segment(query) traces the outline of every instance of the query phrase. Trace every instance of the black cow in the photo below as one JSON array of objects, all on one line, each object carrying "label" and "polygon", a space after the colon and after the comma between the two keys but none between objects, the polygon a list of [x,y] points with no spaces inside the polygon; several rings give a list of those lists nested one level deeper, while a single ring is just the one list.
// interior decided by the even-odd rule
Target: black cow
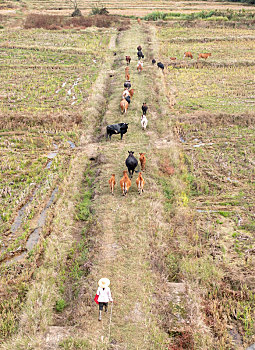
[{"label": "black cow", "polygon": [[142,52],[143,51],[138,51],[137,53],[138,59],[144,58],[144,56]]},{"label": "black cow", "polygon": [[160,62],[157,63],[158,68],[161,68],[163,72],[164,68],[164,64]]},{"label": "black cow", "polygon": [[127,131],[128,127],[128,123],[117,123],[119,124],[108,125],[106,128],[107,133],[106,138],[110,137],[109,138],[111,141],[111,136],[114,134],[121,134],[121,141],[123,137],[123,136]]},{"label": "black cow", "polygon": [[153,65],[157,62],[156,61],[155,59],[152,59],[152,63]]},{"label": "black cow", "polygon": [[130,80],[129,82],[128,80],[124,82],[124,88],[126,88],[130,89],[131,87],[131,85]]},{"label": "black cow", "polygon": [[138,163],[137,159],[135,158],[133,154],[135,153],[132,151],[128,151],[129,155],[125,162],[128,169],[129,175],[131,179],[132,177],[134,172],[136,167],[137,167]]}]

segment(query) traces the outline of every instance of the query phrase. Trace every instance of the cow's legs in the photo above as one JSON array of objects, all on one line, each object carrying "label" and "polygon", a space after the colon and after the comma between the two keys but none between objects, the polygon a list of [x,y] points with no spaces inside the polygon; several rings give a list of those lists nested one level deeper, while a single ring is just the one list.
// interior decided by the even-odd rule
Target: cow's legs
[{"label": "cow's legs", "polygon": [[123,134],[121,132],[121,141],[123,138]]}]

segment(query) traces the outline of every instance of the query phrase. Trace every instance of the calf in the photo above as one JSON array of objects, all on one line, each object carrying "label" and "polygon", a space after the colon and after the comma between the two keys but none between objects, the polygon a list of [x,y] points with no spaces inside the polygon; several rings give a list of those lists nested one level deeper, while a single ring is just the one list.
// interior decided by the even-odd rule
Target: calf
[{"label": "calf", "polygon": [[162,69],[163,72],[164,69],[164,64],[160,62],[157,63],[158,68]]},{"label": "calf", "polygon": [[170,57],[170,60],[174,60],[172,61],[176,60],[176,57]]},{"label": "calf", "polygon": [[131,57],[130,56],[126,56],[126,61],[129,66],[131,59]]},{"label": "calf", "polygon": [[201,58],[206,59],[210,56],[211,56],[211,53],[200,53],[198,57],[199,60]]},{"label": "calf", "polygon": [[134,89],[130,89],[129,91],[131,99],[133,97],[134,93]]},{"label": "calf", "polygon": [[135,153],[132,151],[128,151],[129,155],[126,160],[126,162],[125,162],[128,169],[129,174],[131,179],[132,177],[134,172],[136,167],[137,167],[138,163],[137,159],[135,158],[133,154]]},{"label": "calf", "polygon": [[139,74],[142,70],[143,68],[143,62],[139,61],[138,60],[137,69]]},{"label": "calf", "polygon": [[127,81],[131,80],[130,79],[130,76],[127,72],[125,75],[126,82]]},{"label": "calf", "polygon": [[138,18],[137,21],[140,26],[141,23],[141,18]]},{"label": "calf", "polygon": [[193,56],[191,52],[185,52],[184,55],[183,59],[184,57],[185,59],[185,57],[193,59]]},{"label": "calf", "polygon": [[117,123],[119,124],[108,125],[106,128],[107,134],[107,138],[109,137],[110,141],[113,134],[121,134],[121,139],[123,138],[123,134],[125,134],[127,132],[128,128],[128,123]]},{"label": "calf", "polygon": [[144,186],[145,182],[142,176],[142,174],[143,173],[139,172],[139,175],[136,181],[137,186],[138,190],[138,192],[141,196],[142,192],[144,192]]},{"label": "calf", "polygon": [[115,174],[112,174],[112,175],[109,181],[108,180],[110,187],[111,193],[114,194],[114,187],[116,183],[115,178]]},{"label": "calf", "polygon": [[127,95],[127,97],[121,100],[120,105],[122,113],[122,114],[127,113],[127,111],[129,104],[127,100],[125,99],[129,97]]},{"label": "calf", "polygon": [[146,119],[146,115],[142,115],[141,120],[141,125],[143,130],[145,130],[147,126],[148,122],[147,117]]},{"label": "calf", "polygon": [[145,171],[145,166],[146,162],[145,153],[139,153],[140,157],[139,159],[141,166],[141,170],[144,171]]},{"label": "calf", "polygon": [[131,182],[127,174],[127,170],[123,171],[123,176],[121,180],[120,179],[120,184],[123,194],[123,196],[127,196],[126,195],[131,185]]},{"label": "calf", "polygon": [[129,66],[126,66],[125,70],[125,74],[128,74],[129,72]]}]

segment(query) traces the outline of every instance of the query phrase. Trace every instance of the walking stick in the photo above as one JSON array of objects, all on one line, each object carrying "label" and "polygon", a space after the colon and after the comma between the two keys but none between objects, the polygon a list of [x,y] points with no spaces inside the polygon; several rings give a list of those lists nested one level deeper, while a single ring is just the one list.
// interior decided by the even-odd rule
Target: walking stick
[{"label": "walking stick", "polygon": [[108,342],[110,341],[110,334],[111,328],[112,314],[113,306],[113,302],[111,302],[111,307],[110,318],[109,327]]}]

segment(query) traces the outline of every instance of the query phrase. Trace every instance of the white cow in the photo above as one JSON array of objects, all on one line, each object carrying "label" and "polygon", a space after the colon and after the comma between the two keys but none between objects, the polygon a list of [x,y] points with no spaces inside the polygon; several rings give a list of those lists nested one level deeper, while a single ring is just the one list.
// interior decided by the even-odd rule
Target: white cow
[{"label": "white cow", "polygon": [[147,126],[148,122],[147,117],[146,119],[146,115],[142,115],[141,120],[141,125],[143,130],[145,130]]}]

